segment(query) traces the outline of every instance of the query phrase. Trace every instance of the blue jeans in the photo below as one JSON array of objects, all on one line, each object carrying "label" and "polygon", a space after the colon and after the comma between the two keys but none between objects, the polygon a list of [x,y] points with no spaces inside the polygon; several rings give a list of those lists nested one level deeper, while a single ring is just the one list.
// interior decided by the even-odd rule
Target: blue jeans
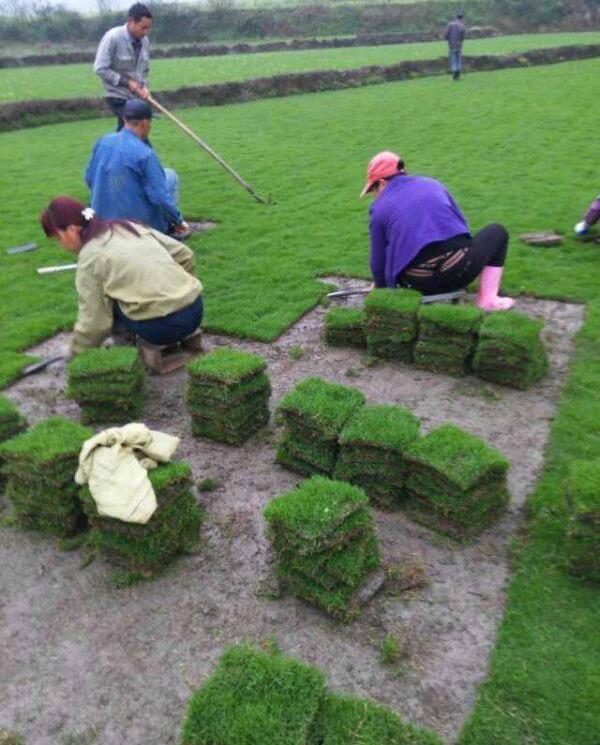
[{"label": "blue jeans", "polygon": [[180,197],[179,187],[180,183],[177,173],[172,168],[164,168],[167,190],[175,205],[178,206]]},{"label": "blue jeans", "polygon": [[152,344],[161,345],[168,345],[177,343],[193,333],[200,325],[203,314],[203,301],[201,295],[192,304],[178,311],[159,318],[136,321],[126,316],[120,308],[118,302],[114,301],[114,318],[125,325],[128,330]]},{"label": "blue jeans", "polygon": [[450,65],[452,73],[460,72],[462,65],[462,49],[449,49],[450,59]]}]

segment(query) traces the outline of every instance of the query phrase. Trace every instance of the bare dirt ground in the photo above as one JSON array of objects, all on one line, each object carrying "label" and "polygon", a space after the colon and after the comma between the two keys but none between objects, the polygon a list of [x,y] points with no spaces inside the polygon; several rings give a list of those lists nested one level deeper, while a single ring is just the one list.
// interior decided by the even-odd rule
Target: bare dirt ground
[{"label": "bare dirt ground", "polygon": [[[176,742],[190,692],[209,677],[225,645],[274,636],[283,650],[323,669],[332,688],[379,701],[415,723],[433,728],[451,742],[471,710],[486,670],[504,605],[509,570],[507,541],[517,529],[525,499],[536,484],[559,394],[566,377],[574,334],[584,319],[582,306],[520,298],[517,309],[546,319],[545,337],[551,353],[551,374],[526,393],[484,383],[474,377],[459,380],[388,363],[367,367],[359,350],[326,348],[321,340],[324,306],[313,310],[271,345],[207,336],[207,348],[226,344],[265,355],[273,386],[273,406],[299,379],[313,375],[359,387],[371,402],[394,402],[408,407],[421,418],[425,431],[448,420],[481,437],[506,455],[511,465],[509,483],[513,498],[506,516],[471,545],[457,545],[408,520],[401,512],[375,514],[385,564],[423,564],[430,582],[427,588],[399,594],[390,582],[353,624],[340,627],[316,610],[291,597],[269,599],[270,557],[260,511],[269,499],[298,483],[300,478],[274,464],[274,444],[278,435],[274,423],[240,449],[191,438],[184,400],[185,372],[148,379],[144,421],[151,427],[183,437],[177,457],[190,463],[198,480],[211,477],[219,481],[217,490],[198,494],[206,512],[201,552],[183,558],[160,578],[118,591],[110,584],[111,569],[101,558],[82,570],[82,552],[64,553],[47,537],[5,528],[0,534],[0,641],[1,655],[0,726],[22,731],[28,745],[169,745]],[[65,369],[61,364],[13,385],[7,392],[33,423],[54,413],[78,419],[78,407],[64,397]],[[404,643],[405,655],[395,666],[383,666],[378,655],[385,635],[393,634]],[[65,348],[69,336],[63,333],[30,351],[43,357]],[[343,286],[365,286],[360,281],[338,281]]]}]

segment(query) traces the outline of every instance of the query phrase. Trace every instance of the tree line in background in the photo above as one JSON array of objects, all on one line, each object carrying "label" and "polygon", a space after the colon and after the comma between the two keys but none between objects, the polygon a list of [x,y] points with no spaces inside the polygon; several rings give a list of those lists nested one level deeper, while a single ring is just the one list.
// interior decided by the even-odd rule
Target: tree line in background
[{"label": "tree line in background", "polygon": [[[505,32],[540,30],[580,30],[599,27],[600,21],[600,5],[598,0],[470,0],[466,3],[453,0],[428,0],[401,5],[389,4],[382,5],[329,3],[292,6],[238,7],[235,0],[208,0],[207,5],[201,7],[173,2],[150,3],[155,19],[152,38],[155,43],[199,42],[276,37],[295,37],[367,34],[372,33],[430,31],[439,30],[459,9],[465,12],[468,25],[493,25]],[[46,0],[0,0],[0,40],[7,42],[36,43],[49,42],[88,45],[96,42],[106,30],[123,22],[126,12],[111,12],[111,0],[96,0],[99,13],[88,17]]]}]

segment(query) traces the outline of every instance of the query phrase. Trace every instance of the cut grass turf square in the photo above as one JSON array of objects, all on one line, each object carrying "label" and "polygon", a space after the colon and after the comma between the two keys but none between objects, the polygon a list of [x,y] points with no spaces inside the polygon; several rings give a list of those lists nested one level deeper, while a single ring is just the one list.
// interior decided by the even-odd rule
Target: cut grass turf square
[{"label": "cut grass turf square", "polygon": [[0,442],[4,441],[13,437],[24,430],[27,426],[27,420],[21,414],[13,402],[4,395],[0,395]]},{"label": "cut grass turf square", "polygon": [[82,411],[82,420],[87,423],[126,423],[139,418],[143,399],[143,367],[136,348],[118,346],[114,347],[85,350],[79,354],[69,363],[67,395],[77,401]]},{"label": "cut grass turf square", "polygon": [[315,476],[300,484],[298,488],[272,500],[266,507],[263,513],[268,526],[267,532],[277,557],[279,578],[283,586],[297,596],[318,606],[338,620],[346,622],[357,615],[358,610],[353,601],[366,579],[380,564],[379,547],[374,533],[372,517],[367,507],[367,498],[363,491],[346,483]]},{"label": "cut grass turf square", "polygon": [[516,312],[488,314],[480,328],[479,339],[473,361],[473,369],[479,377],[494,382],[521,389],[527,388],[548,373],[548,357],[540,336],[543,326],[543,322]]},{"label": "cut grass turf square", "polygon": [[283,418],[286,430],[277,450],[277,461],[285,467],[303,474],[317,473],[332,476],[339,448],[338,438],[345,424],[352,414],[365,403],[364,395],[356,389],[325,381],[318,378],[309,378],[302,381],[286,396],[280,401],[277,411]]},{"label": "cut grass turf square", "polygon": [[181,734],[180,745],[239,745],[243,744],[306,745],[308,733],[324,693],[324,680],[320,671],[275,652],[258,651],[245,645],[230,648],[224,652],[215,671],[202,688],[192,694]]},{"label": "cut grass turf square", "polygon": [[472,359],[478,339],[477,332],[484,318],[484,313],[475,307],[467,305],[434,304],[421,306],[418,317],[419,327],[418,340],[414,349],[414,363],[421,368],[452,375],[463,375],[470,370]]},{"label": "cut grass turf square", "polygon": [[3,473],[7,479],[6,493],[12,505],[16,520],[21,526],[46,532],[62,537],[66,537],[85,527],[86,522],[78,497],[78,490],[74,477],[78,464],[78,456],[84,442],[93,434],[91,430],[73,422],[56,417],[44,420],[30,430],[0,444],[0,458],[3,462]]},{"label": "cut grass turf square", "polygon": [[206,438],[233,445],[241,445],[253,434],[267,424],[269,419],[269,399],[271,391],[269,379],[265,373],[266,361],[257,355],[226,348],[219,348],[204,357],[196,359],[188,365],[189,381],[187,396],[188,408],[192,418],[192,436]]},{"label": "cut grass turf square", "polygon": [[363,309],[347,308],[332,308],[325,317],[325,339],[326,343],[333,346],[366,348],[366,341],[364,329],[365,313]]},{"label": "cut grass turf square", "polygon": [[444,745],[436,733],[406,723],[390,710],[367,700],[327,692],[322,701],[311,732],[310,745]]},{"label": "cut grass turf square", "polygon": [[569,513],[567,528],[567,547],[568,565],[570,573],[583,579],[594,582],[600,582],[600,462],[579,460],[572,463],[567,481],[566,490]]},{"label": "cut grass turf square", "polygon": [[134,573],[156,574],[178,555],[193,548],[198,542],[203,517],[192,491],[191,470],[187,464],[176,462],[162,465],[149,471],[148,475],[156,496],[158,507],[146,524],[135,524],[108,517],[98,515],[95,503],[88,488],[81,489],[81,496],[91,527],[88,543],[110,560]]},{"label": "cut grass turf square", "polygon": [[374,289],[367,297],[364,304],[365,312],[365,335],[369,352],[374,356],[389,359],[394,359],[405,362],[412,362],[413,356],[413,345],[417,335],[417,317],[421,302],[422,295],[414,290],[398,289]]},{"label": "cut grass turf square", "polygon": [[390,405],[369,405],[361,408],[353,415],[340,435],[340,451],[335,472],[336,479],[349,481],[364,489],[374,505],[388,509],[398,506],[405,498],[406,465],[404,461],[403,453],[419,436],[420,422],[411,412],[398,406]]},{"label": "cut grass turf square", "polygon": [[410,496],[409,507],[420,520],[439,530],[459,539],[474,536],[497,518],[508,502],[509,498],[506,482],[508,463],[502,455],[478,438],[449,423],[434,430],[406,450],[405,457],[408,467],[407,489]]}]

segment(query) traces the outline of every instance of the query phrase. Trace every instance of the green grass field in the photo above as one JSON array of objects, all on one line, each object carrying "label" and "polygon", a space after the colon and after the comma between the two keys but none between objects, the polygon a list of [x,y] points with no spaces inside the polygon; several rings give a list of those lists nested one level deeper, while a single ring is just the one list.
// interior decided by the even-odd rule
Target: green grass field
[{"label": "green grass field", "polygon": [[[154,90],[165,90],[185,86],[215,83],[281,74],[329,69],[349,69],[369,65],[387,65],[406,60],[432,59],[447,54],[447,44],[441,41],[387,46],[333,49],[174,59],[158,59],[151,63],[151,85]],[[42,98],[65,98],[102,95],[100,82],[93,73],[91,63],[73,65],[32,67],[0,70],[0,103]],[[600,32],[584,32],[500,37],[467,41],[464,54],[470,55],[514,53],[528,49],[579,44],[600,43]]]},{"label": "green grass field", "polygon": [[[182,177],[183,210],[188,216],[213,218],[220,226],[192,241],[198,257],[198,273],[205,286],[206,324],[209,329],[270,341],[317,301],[324,289],[314,278],[329,273],[368,277],[367,200],[358,201],[367,159],[379,149],[394,148],[404,156],[411,172],[430,174],[446,183],[476,230],[492,220],[505,223],[511,234],[505,289],[588,303],[586,324],[578,339],[576,358],[552,433],[544,477],[530,503],[532,520],[528,538],[521,546],[488,682],[459,743],[465,745],[597,745],[600,713],[591,703],[598,686],[598,594],[563,573],[562,482],[571,458],[600,458],[600,248],[572,240],[569,231],[598,191],[596,140],[598,102],[591,95],[600,73],[600,59],[543,67],[467,75],[459,86],[442,77],[214,108],[186,110],[181,116],[262,193],[272,193],[277,205],[267,208],[257,204],[165,120],[157,121],[152,140],[165,164],[175,167]],[[0,315],[0,384],[5,384],[24,361],[19,352],[36,341],[72,324],[76,305],[72,274],[39,277],[36,266],[71,261],[70,256],[42,237],[36,218],[48,199],[60,193],[86,198],[81,175],[95,138],[112,127],[112,121],[94,120],[0,134],[4,214],[0,227],[0,287],[3,298]],[[518,232],[552,228],[568,234],[562,248],[534,249],[517,241]],[[6,256],[4,247],[36,239],[42,248],[33,254]]]}]

